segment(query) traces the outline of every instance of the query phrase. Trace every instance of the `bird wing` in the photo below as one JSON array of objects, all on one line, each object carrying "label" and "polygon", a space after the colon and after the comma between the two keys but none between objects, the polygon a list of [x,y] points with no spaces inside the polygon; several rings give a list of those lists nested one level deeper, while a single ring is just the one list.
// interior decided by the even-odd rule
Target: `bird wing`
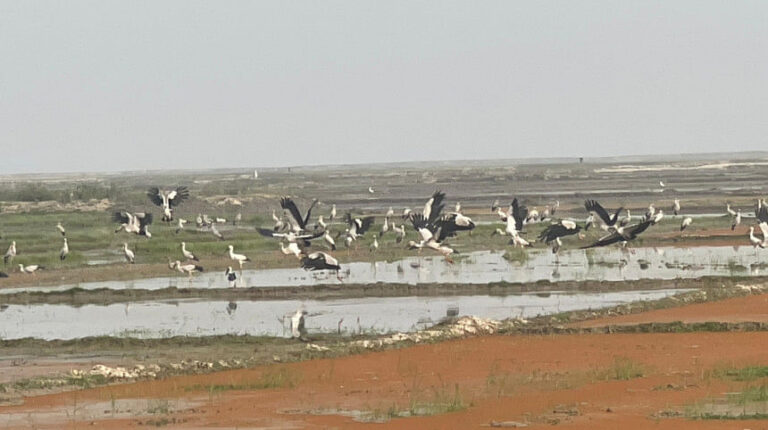
[{"label": "bird wing", "polygon": [[289,211],[292,217],[302,230],[305,228],[305,224],[300,212],[294,201],[290,198],[286,197],[282,197],[280,203],[282,208]]},{"label": "bird wing", "polygon": [[307,211],[306,215],[303,221],[303,225],[302,228],[308,224],[311,214],[311,212],[314,206],[318,203],[318,199],[314,199],[310,205],[310,206]]},{"label": "bird wing", "polygon": [[757,211],[756,209],[756,217],[759,223],[768,223],[768,207],[761,205]]},{"label": "bird wing", "polygon": [[624,237],[617,233],[612,233],[599,239],[595,242],[593,244],[582,247],[581,249],[586,249],[596,247],[600,247],[610,245],[625,240]]},{"label": "bird wing", "polygon": [[150,198],[151,202],[157,206],[162,206],[164,202],[163,196],[161,192],[158,187],[150,187],[146,195]]},{"label": "bird wing", "polygon": [[118,211],[113,214],[112,220],[118,223],[125,224],[126,224],[130,222],[130,215],[126,212],[122,211]]},{"label": "bird wing", "polygon": [[592,212],[598,215],[606,225],[612,225],[611,217],[605,209],[595,200],[585,200],[585,207],[587,211]]},{"label": "bird wing", "polygon": [[520,205],[517,198],[514,198],[511,204],[512,214],[511,214],[515,221],[515,231],[522,231],[523,227],[523,223],[528,216],[528,207]]},{"label": "bird wing", "polygon": [[138,220],[140,229],[142,229],[146,226],[152,224],[153,218],[153,214],[151,213],[146,213],[142,215],[144,216],[135,216]]},{"label": "bird wing", "polygon": [[569,229],[559,223],[548,225],[540,234],[538,240],[543,242],[548,243],[555,240],[560,237],[565,236],[569,233]]},{"label": "bird wing", "polygon": [[[440,191],[436,191],[432,196],[425,207],[425,212],[424,214],[430,224],[435,223],[440,217],[442,211],[444,207],[443,201],[445,197],[445,193]],[[429,206],[429,213],[426,213]]]},{"label": "bird wing", "polygon": [[276,238],[281,238],[286,236],[286,234],[284,233],[280,233],[276,232],[271,229],[258,228],[257,230],[262,236]]},{"label": "bird wing", "polygon": [[645,231],[649,226],[654,224],[653,220],[647,220],[635,225],[631,226],[626,229],[625,235],[626,235],[633,239],[637,237],[641,233]]},{"label": "bird wing", "polygon": [[357,230],[357,234],[362,235],[364,235],[370,228],[373,224],[375,217],[373,216],[369,216],[361,219],[360,218],[361,223]]},{"label": "bird wing", "polygon": [[176,188],[176,190],[171,191],[167,196],[169,207],[173,208],[179,205],[184,201],[189,198],[189,189],[185,186],[181,186]]}]

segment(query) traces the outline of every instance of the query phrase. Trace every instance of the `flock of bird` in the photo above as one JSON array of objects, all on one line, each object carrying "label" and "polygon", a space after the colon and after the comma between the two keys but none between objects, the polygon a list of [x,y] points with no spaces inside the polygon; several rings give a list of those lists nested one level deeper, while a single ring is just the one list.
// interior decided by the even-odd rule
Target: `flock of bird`
[{"label": "flock of bird", "polygon": [[[644,215],[635,222],[628,209],[609,210],[593,199],[585,200],[584,207],[588,215],[583,221],[556,217],[560,205],[558,201],[542,210],[530,209],[515,198],[504,210],[497,199],[491,206],[491,212],[498,216],[504,228],[496,228],[492,235],[508,236],[510,246],[526,248],[537,242],[547,244],[556,255],[568,238],[575,236],[584,240],[584,233],[591,228],[601,229],[605,233],[591,244],[579,247],[583,249],[618,244],[625,246],[664,218],[664,211],[651,204]],[[312,214],[319,202],[316,198],[303,212],[292,198],[283,196],[279,203],[283,213],[271,212],[274,225],[270,228],[256,228],[261,235],[278,240],[280,252],[295,257],[301,268],[311,271],[332,270],[338,277],[342,266],[331,253],[337,250],[337,240],[341,239],[347,248],[354,246],[369,233],[375,221],[375,216],[357,216],[347,212],[343,218],[344,230],[333,233],[331,225],[338,219],[336,205],[332,205],[327,221],[322,214],[313,220]],[[437,190],[428,199],[420,211],[406,208],[397,216],[391,206],[384,216],[380,231],[374,235],[370,245],[372,252],[380,248],[379,239],[389,234],[394,235],[396,244],[402,243],[407,235],[406,223],[411,225],[418,239],[406,242],[407,249],[421,251],[425,249],[441,254],[449,263],[453,263],[452,256],[459,252],[448,242],[462,232],[470,234],[477,224],[462,212],[461,203],[456,203],[452,210],[446,209],[446,194]],[[190,197],[189,188],[182,186],[169,190],[153,187],[148,190],[147,195],[152,203],[161,209],[163,222],[170,223],[176,221],[176,234],[184,229],[187,220],[174,217],[175,209]],[[149,228],[153,221],[153,214],[149,212],[130,212],[123,210],[114,213],[111,219],[119,225],[115,231],[151,238]],[[168,268],[189,276],[205,270],[199,263],[199,258],[187,248],[186,242],[181,242],[180,248],[183,259],[175,260],[168,258]],[[755,211],[758,226],[762,233],[762,239],[755,236],[754,225],[749,228],[749,239],[755,249],[768,247],[768,207],[763,200],[758,200]],[[225,240],[215,225],[226,223],[226,219],[199,214],[196,220],[197,227],[209,231],[220,240]],[[248,256],[236,252],[232,244],[227,246],[229,257],[242,272],[243,265],[251,260]],[[70,252],[65,227],[59,222],[55,228],[64,237],[59,259],[65,260]],[[531,223],[548,223],[535,240],[527,238],[525,228]],[[731,230],[735,229],[742,221],[741,209],[732,209],[729,203],[725,209],[731,220]],[[12,241],[4,257],[4,265],[11,264],[17,253],[16,242]],[[124,241],[122,251],[126,262],[133,264],[136,260],[136,253]],[[232,288],[237,286],[238,273],[230,265],[224,275]],[[19,272],[32,275],[45,267],[35,264],[25,265],[19,264]],[[683,231],[694,222],[691,216],[683,216],[679,231]],[[670,211],[677,217],[681,212],[681,202],[676,198]],[[313,241],[322,241],[329,250],[323,251],[313,249]],[[238,212],[233,224],[242,221]],[[8,277],[6,273],[0,271],[0,277]],[[399,217],[400,225],[394,223]]]}]

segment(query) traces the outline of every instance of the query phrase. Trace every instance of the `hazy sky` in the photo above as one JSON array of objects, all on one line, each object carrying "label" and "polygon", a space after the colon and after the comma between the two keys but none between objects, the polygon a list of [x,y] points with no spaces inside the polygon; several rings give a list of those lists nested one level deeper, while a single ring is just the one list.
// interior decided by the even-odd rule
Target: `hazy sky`
[{"label": "hazy sky", "polygon": [[385,161],[615,155],[768,149],[768,1],[730,1],[390,1],[30,1],[0,0],[0,173],[176,168],[272,166]]}]

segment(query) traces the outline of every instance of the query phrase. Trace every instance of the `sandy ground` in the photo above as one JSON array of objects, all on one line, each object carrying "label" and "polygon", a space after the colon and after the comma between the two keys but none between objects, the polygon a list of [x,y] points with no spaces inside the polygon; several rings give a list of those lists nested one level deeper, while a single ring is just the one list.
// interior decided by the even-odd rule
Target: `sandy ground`
[{"label": "sandy ground", "polygon": [[[539,336],[486,336],[345,357],[266,366],[201,375],[186,376],[26,398],[23,405],[0,407],[0,425],[4,428],[138,428],[157,425],[187,428],[348,428],[366,427],[407,429],[438,428],[484,428],[495,422],[526,422],[531,429],[556,426],[575,429],[694,429],[768,429],[768,423],[757,421],[699,421],[658,416],[662,412],[683,413],[689,405],[737,391],[746,384],[712,376],[712,370],[766,363],[767,332],[699,332],[675,334],[594,334]],[[765,321],[768,295],[757,295],[722,301],[593,321],[584,324],[608,324],[675,320],[694,321]],[[628,364],[641,370],[642,376],[621,381],[611,376]],[[402,418],[390,416],[411,409],[434,415]],[[360,418],[386,420],[378,424],[359,422]],[[456,410],[448,413],[438,406],[452,404]],[[278,381],[275,388],[264,388],[265,381]]]}]

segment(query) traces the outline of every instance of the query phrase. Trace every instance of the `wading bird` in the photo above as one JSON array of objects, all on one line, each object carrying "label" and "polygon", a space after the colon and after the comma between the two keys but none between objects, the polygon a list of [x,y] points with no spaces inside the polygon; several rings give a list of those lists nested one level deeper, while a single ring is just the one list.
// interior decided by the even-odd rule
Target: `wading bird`
[{"label": "wading bird", "polygon": [[173,190],[162,190],[157,187],[153,187],[148,190],[147,195],[154,205],[161,207],[163,214],[162,221],[169,222],[173,220],[173,209],[184,201],[189,197],[189,193],[188,188],[184,186],[180,186]]},{"label": "wading bird", "polygon": [[191,280],[192,274],[196,272],[204,272],[204,268],[201,266],[193,264],[183,264],[177,259],[174,263],[175,269],[181,273],[186,273]]},{"label": "wading bird", "polygon": [[124,256],[127,262],[131,264],[135,264],[135,253],[131,250],[128,248],[128,244],[124,242],[123,246],[123,250]]},{"label": "wading bird", "polygon": [[741,211],[742,210],[738,209],[735,216],[734,215],[733,220],[731,228],[732,232],[736,227],[740,225],[742,217],[741,215]]},{"label": "wading bird", "polygon": [[679,199],[674,199],[674,201],[672,209],[674,215],[677,216],[679,213],[681,209],[680,203]]},{"label": "wading bird", "polygon": [[230,259],[235,261],[238,263],[241,270],[244,262],[250,262],[251,260],[246,256],[242,254],[240,254],[234,253],[234,249],[233,245],[228,245],[228,251]]},{"label": "wading bird", "polygon": [[62,261],[68,256],[69,252],[69,248],[67,239],[66,236],[63,240],[63,245],[60,251],[60,260],[62,260]]},{"label": "wading bird", "polygon": [[61,222],[58,222],[56,226],[57,230],[59,231],[62,236],[66,236],[66,231],[64,227],[62,226]]},{"label": "wading bird", "polygon": [[30,274],[34,274],[36,271],[44,269],[46,267],[39,265],[30,265],[24,266],[23,264],[19,264],[19,268],[22,273]]},{"label": "wading bird", "polygon": [[188,221],[182,218],[179,218],[178,220],[177,227],[175,231],[175,234],[179,234],[184,228],[184,223],[185,225]]},{"label": "wading bird", "polygon": [[11,263],[17,254],[16,245],[16,241],[12,241],[12,242],[4,256],[4,264],[7,265]]},{"label": "wading bird", "polygon": [[681,232],[685,230],[688,226],[690,226],[693,220],[691,217],[685,217],[682,221],[680,229]]},{"label": "wading bird", "polygon": [[181,248],[183,256],[188,260],[199,261],[199,259],[191,252],[186,249],[186,244],[187,243],[183,242],[181,244]]},{"label": "wading bird", "polygon": [[232,268],[233,267],[229,266],[226,271],[225,274],[229,283],[230,288],[236,288],[236,284],[237,276],[235,272]]}]

